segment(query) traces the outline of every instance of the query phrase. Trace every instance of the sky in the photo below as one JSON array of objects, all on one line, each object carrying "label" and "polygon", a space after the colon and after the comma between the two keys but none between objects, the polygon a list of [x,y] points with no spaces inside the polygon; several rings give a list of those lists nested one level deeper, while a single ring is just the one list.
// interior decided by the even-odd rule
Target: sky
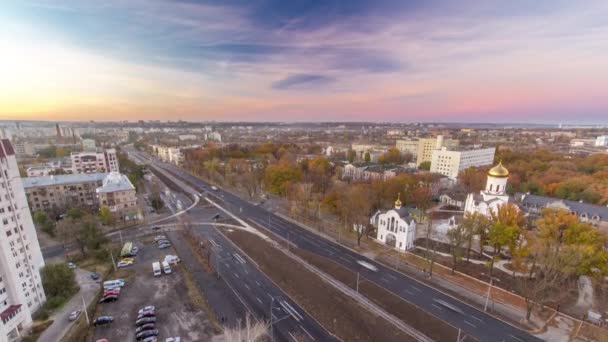
[{"label": "sky", "polygon": [[0,119],[47,120],[169,120],[266,121],[519,122],[608,123],[608,0],[533,0],[377,0],[373,1],[233,0],[128,0],[81,1],[5,0],[0,3]]}]

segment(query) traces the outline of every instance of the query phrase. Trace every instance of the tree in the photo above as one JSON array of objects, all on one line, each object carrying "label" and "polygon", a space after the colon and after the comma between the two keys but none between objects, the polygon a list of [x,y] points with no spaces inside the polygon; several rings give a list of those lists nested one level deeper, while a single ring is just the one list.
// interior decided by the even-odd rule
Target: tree
[{"label": "tree", "polygon": [[520,228],[524,221],[521,211],[513,204],[508,203],[498,207],[496,211],[491,211],[491,222],[487,234],[487,243],[491,245],[494,249],[494,254],[489,265],[489,274],[492,275],[493,268],[495,260],[503,250],[504,247],[508,247],[511,253],[512,253],[516,246],[520,233]]},{"label": "tree", "polygon": [[378,161],[382,164],[403,164],[405,160],[404,156],[403,155],[397,148],[393,147],[391,147],[386,152],[379,156]]},{"label": "tree", "polygon": [[487,178],[486,171],[475,167],[469,167],[461,172],[458,176],[458,183],[462,185],[467,193],[478,192],[484,188],[485,182]]},{"label": "tree", "polygon": [[56,236],[55,235],[55,223],[51,220],[48,218],[48,214],[46,212],[42,211],[38,211],[34,213],[33,220],[40,228],[42,231],[48,234],[52,237]]},{"label": "tree", "polygon": [[77,220],[71,217],[67,217],[58,223],[57,230],[64,243],[73,242],[77,245],[82,255],[86,257],[88,251],[96,250],[100,249],[107,240],[99,228],[97,222],[93,216],[88,214]]},{"label": "tree", "polygon": [[70,218],[76,220],[80,220],[84,216],[84,212],[79,208],[71,208],[69,209],[68,209],[65,216],[67,217],[65,218]]},{"label": "tree", "polygon": [[362,236],[368,234],[369,230],[368,222],[371,215],[372,206],[369,200],[369,190],[367,186],[363,184],[359,184],[348,187],[347,191],[343,193],[341,200],[341,206],[347,222],[351,226],[356,227],[357,241],[359,247]]},{"label": "tree", "polygon": [[467,212],[464,216],[463,220],[460,225],[463,227],[465,236],[466,253],[466,257],[467,263],[470,259],[470,253],[472,246],[474,237],[479,234],[480,238],[480,245],[483,241],[482,236],[488,228],[489,224],[488,218],[484,215],[477,212]]},{"label": "tree", "polygon": [[76,281],[74,271],[69,268],[65,263],[60,263],[58,264],[46,264],[40,271],[42,283],[46,296],[50,298],[53,297],[58,297],[67,298],[78,291],[78,287]]},{"label": "tree", "polygon": [[114,217],[111,212],[109,208],[110,207],[104,206],[100,207],[99,216],[100,222],[104,225],[113,225],[115,222]]},{"label": "tree", "polygon": [[423,170],[430,171],[431,163],[430,161],[425,161],[421,163],[420,164],[418,167],[419,170]]},{"label": "tree", "polygon": [[462,257],[462,247],[467,240],[467,236],[468,232],[466,228],[462,225],[458,225],[453,228],[448,230],[447,237],[450,243],[450,250],[452,257],[452,267],[451,271],[453,274],[458,263]]},{"label": "tree", "polygon": [[356,152],[355,150],[349,149],[347,153],[347,159],[349,163],[353,163],[356,158],[357,153]]},{"label": "tree", "polygon": [[371,162],[371,154],[369,152],[365,152],[364,157],[364,161],[367,163]]},{"label": "tree", "polygon": [[300,168],[287,159],[282,159],[279,163],[268,166],[265,173],[264,182],[267,190],[272,193],[283,196],[286,194],[286,189],[288,184],[298,182],[303,178]]}]

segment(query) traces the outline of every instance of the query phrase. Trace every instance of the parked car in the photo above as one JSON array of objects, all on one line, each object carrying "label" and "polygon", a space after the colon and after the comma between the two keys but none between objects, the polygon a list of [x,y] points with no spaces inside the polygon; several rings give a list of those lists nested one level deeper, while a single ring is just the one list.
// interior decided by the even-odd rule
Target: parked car
[{"label": "parked car", "polygon": [[141,314],[145,312],[155,312],[155,306],[148,306],[141,308],[138,312],[138,314]]},{"label": "parked car", "polygon": [[94,272],[93,272],[91,273],[90,274],[90,278],[93,280],[98,280],[100,279],[100,275],[98,273]]},{"label": "parked car", "polygon": [[113,318],[112,316],[99,316],[93,323],[93,325],[96,326],[108,324],[112,323],[114,319]]},{"label": "parked car", "polygon": [[165,261],[170,264],[176,264],[181,261],[178,256],[172,255],[166,255],[164,259],[164,261]]},{"label": "parked car", "polygon": [[115,280],[110,280],[106,281],[103,283],[104,289],[108,288],[123,287],[125,284],[126,283],[124,279],[113,279]]},{"label": "parked car", "polygon": [[162,228],[158,226],[154,226],[153,228],[152,226],[152,230],[157,231],[161,229]]},{"label": "parked car", "polygon": [[171,244],[161,244],[157,247],[159,247],[159,249],[163,249],[171,247]]},{"label": "parked car", "polygon": [[135,335],[137,340],[141,340],[148,337],[154,336],[158,336],[159,332],[158,330],[149,330],[141,332]]},{"label": "parked car", "polygon": [[164,238],[165,239],[161,239],[155,242],[157,242],[157,244],[170,243],[170,241],[168,239]]},{"label": "parked car", "polygon": [[73,269],[72,270],[77,268],[76,264],[72,262],[68,262],[67,265],[69,269]]},{"label": "parked car", "polygon": [[215,186],[211,186],[211,189],[214,191],[218,191],[219,189]]},{"label": "parked car", "polygon": [[95,342],[110,342],[108,340],[104,338],[105,339],[100,339]]},{"label": "parked car", "polygon": [[105,290],[102,297],[106,297],[111,295],[118,296],[120,295],[120,288],[115,288],[117,289]]},{"label": "parked car", "polygon": [[69,321],[73,321],[77,319],[81,314],[81,310],[76,310],[72,312],[71,312],[68,318],[69,318]]},{"label": "parked car", "polygon": [[162,235],[159,235],[155,236],[154,240],[157,242],[161,240],[167,240],[166,236]]},{"label": "parked car", "polygon": [[138,315],[136,319],[138,320],[142,318],[149,317],[155,317],[155,312],[151,311],[146,311]]},{"label": "parked car", "polygon": [[155,328],[155,324],[153,323],[148,323],[150,324],[145,324],[141,326],[138,327],[135,332],[137,334],[143,331],[150,330],[156,329]]},{"label": "parked car", "polygon": [[153,336],[152,336],[145,338],[141,341],[144,342],[158,342],[158,341],[157,337]]},{"label": "parked car", "polygon": [[139,250],[137,246],[133,246],[131,252],[131,254],[137,255],[137,254]]},{"label": "parked car", "polygon": [[116,266],[117,266],[117,268],[127,267],[133,265],[133,261],[122,261],[118,262]]},{"label": "parked car", "polygon": [[155,323],[156,321],[156,317],[147,317],[143,318],[136,320],[135,325],[138,326],[139,326],[150,323]]},{"label": "parked car", "polygon": [[165,342],[181,342],[181,337],[177,336],[179,337],[170,337],[165,340]]},{"label": "parked car", "polygon": [[134,262],[134,258],[132,257],[124,257],[120,260],[122,261],[129,262]]},{"label": "parked car", "polygon": [[104,297],[99,300],[99,303],[107,303],[117,301],[119,297],[116,295],[109,295],[105,297]]}]

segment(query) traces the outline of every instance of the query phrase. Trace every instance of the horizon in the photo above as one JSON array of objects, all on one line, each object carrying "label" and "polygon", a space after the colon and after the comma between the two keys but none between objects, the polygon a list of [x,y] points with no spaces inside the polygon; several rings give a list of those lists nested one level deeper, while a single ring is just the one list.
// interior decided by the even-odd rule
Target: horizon
[{"label": "horizon", "polygon": [[99,4],[73,0],[58,4],[46,0],[4,2],[0,15],[3,25],[0,37],[3,60],[0,65],[0,120],[43,121],[80,121],[167,120],[233,122],[294,122],[458,123],[606,125],[608,114],[608,69],[604,67],[608,49],[603,43],[608,37],[608,2],[596,0],[583,4],[566,1],[510,2],[471,0],[458,1],[324,1],[294,2],[272,1],[256,2],[196,0],[128,2],[113,0]]}]

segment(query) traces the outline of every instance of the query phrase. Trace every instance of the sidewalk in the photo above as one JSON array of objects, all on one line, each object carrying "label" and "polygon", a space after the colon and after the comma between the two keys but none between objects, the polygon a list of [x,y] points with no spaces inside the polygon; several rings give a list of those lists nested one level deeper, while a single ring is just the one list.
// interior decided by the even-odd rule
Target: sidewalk
[{"label": "sidewalk", "polygon": [[39,341],[61,341],[62,339],[69,329],[76,321],[72,322],[69,321],[69,314],[77,309],[83,311],[78,319],[79,320],[86,320],[82,305],[83,297],[87,306],[94,300],[100,288],[100,281],[93,281],[90,277],[91,272],[78,268],[75,270],[76,276],[76,280],[80,288],[79,292],[74,295],[63,307],[62,309],[53,313],[50,318],[54,322],[39,336]]}]

